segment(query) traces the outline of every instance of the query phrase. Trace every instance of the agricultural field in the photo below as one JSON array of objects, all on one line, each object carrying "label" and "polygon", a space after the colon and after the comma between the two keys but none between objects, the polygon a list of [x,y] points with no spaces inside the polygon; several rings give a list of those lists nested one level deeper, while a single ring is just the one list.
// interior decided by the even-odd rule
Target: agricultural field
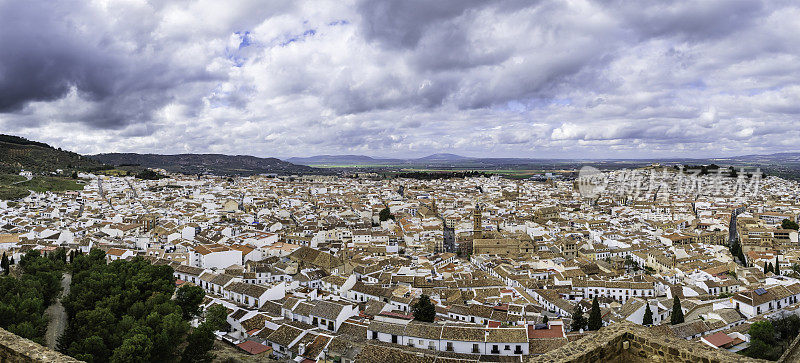
[{"label": "agricultural field", "polygon": [[68,178],[44,176],[35,176],[30,180],[26,182],[26,178],[12,174],[0,174],[0,200],[11,200],[23,198],[28,195],[30,191],[41,192],[51,191],[52,192],[59,192],[73,190],[82,190],[85,184],[83,180],[76,180]]}]

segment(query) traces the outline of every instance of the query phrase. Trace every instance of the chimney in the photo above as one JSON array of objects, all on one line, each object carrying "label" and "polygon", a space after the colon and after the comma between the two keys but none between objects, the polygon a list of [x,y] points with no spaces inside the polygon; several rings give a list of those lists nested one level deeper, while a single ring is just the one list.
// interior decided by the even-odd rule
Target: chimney
[{"label": "chimney", "polygon": [[298,355],[302,355],[301,356],[305,353],[305,344],[303,343],[299,343],[298,346]]}]

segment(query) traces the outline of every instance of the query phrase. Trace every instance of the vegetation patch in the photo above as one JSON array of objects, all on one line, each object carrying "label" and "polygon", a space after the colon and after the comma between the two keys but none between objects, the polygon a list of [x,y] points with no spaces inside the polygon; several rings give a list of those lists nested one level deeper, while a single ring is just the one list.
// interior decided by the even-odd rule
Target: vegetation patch
[{"label": "vegetation patch", "polygon": [[164,175],[149,169],[146,169],[136,174],[136,178],[146,180],[157,180],[168,177]]},{"label": "vegetation patch", "polygon": [[18,264],[19,278],[4,272],[0,279],[0,321],[0,327],[24,338],[43,344],[48,322],[45,310],[61,291],[60,280],[67,256],[62,248],[46,257],[42,256],[38,250],[31,250],[22,257]]},{"label": "vegetation patch", "polygon": [[13,183],[21,182],[26,180],[26,178],[20,175],[12,174],[0,174],[0,185],[9,185]]},{"label": "vegetation patch", "polygon": [[26,189],[14,186],[4,185],[0,185],[0,200],[14,200],[23,198],[29,195],[31,193]]},{"label": "vegetation patch", "polygon": [[[171,299],[175,289],[175,280],[172,267],[165,265],[153,265],[139,257],[129,260],[118,260],[107,264],[104,251],[94,249],[87,255],[76,255],[72,264],[73,278],[70,293],[63,301],[69,320],[67,329],[59,342],[59,350],[78,359],[90,362],[128,362],[145,361],[160,362],[185,361],[190,362],[207,361],[214,339],[213,331],[221,327],[219,314],[206,312],[207,318],[198,328],[191,331],[189,321],[199,312],[198,307],[203,295],[198,287],[182,287],[175,300]],[[185,347],[184,352],[180,354],[180,347]]]},{"label": "vegetation patch", "polygon": [[775,361],[779,359],[783,353],[800,331],[800,317],[793,315],[755,322],[750,327],[748,333],[751,338],[749,347],[739,352],[753,358],[757,358]]},{"label": "vegetation patch", "polygon": [[83,181],[70,178],[47,176],[35,176],[30,180],[26,180],[26,178],[19,175],[9,174],[0,174],[0,200],[13,200],[23,198],[30,194],[30,191],[39,192],[60,192],[74,190],[82,190],[84,186]]},{"label": "vegetation patch", "polygon": [[73,190],[82,190],[84,186],[81,182],[68,178],[54,177],[43,177],[36,176],[32,180],[23,182],[15,185],[21,188],[34,191],[39,193],[48,191],[55,192],[59,192]]},{"label": "vegetation patch", "polygon": [[76,170],[83,171],[95,171],[110,168],[97,161],[83,156],[76,153],[52,147],[44,143],[33,141],[21,137],[0,134],[0,172],[15,174],[22,169],[37,173],[50,172],[60,169],[69,173]]}]

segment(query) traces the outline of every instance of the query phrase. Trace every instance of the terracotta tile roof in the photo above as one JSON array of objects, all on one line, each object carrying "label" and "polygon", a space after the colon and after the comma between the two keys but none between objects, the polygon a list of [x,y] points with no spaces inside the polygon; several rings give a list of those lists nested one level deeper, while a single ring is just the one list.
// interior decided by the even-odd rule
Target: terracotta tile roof
[{"label": "terracotta tile roof", "polygon": [[399,348],[385,346],[374,344],[369,344],[364,347],[355,360],[357,362],[372,362],[395,363],[433,363],[436,359],[434,356],[412,353]]},{"label": "terracotta tile roof", "polygon": [[268,346],[252,341],[246,341],[236,345],[241,349],[249,353],[250,354],[255,355],[267,352],[272,350],[272,348]]},{"label": "terracotta tile roof", "polygon": [[487,342],[510,343],[528,342],[527,329],[523,327],[515,327],[513,328],[499,328],[487,329],[488,334],[486,335],[485,340]]},{"label": "terracotta tile roof", "polygon": [[535,329],[535,325],[528,325],[528,335],[529,339],[534,339],[557,338],[563,338],[564,336],[563,325],[552,325],[547,329]]},{"label": "terracotta tile roof", "polygon": [[702,338],[703,339],[710,343],[718,348],[731,343],[735,340],[721,331]]},{"label": "terracotta tile roof", "polygon": [[441,339],[443,340],[466,341],[481,342],[485,342],[485,335],[484,328],[478,328],[455,326],[445,326],[443,329]]},{"label": "terracotta tile roof", "polygon": [[368,329],[371,331],[375,331],[388,334],[398,335],[402,335],[405,329],[405,325],[386,322],[378,321],[372,321],[369,325]]},{"label": "terracotta tile roof", "polygon": [[324,318],[324,319],[335,320],[339,315],[345,307],[345,305],[327,301],[318,301],[310,311],[310,315],[318,316]]},{"label": "terracotta tile roof", "polygon": [[269,341],[278,344],[282,346],[287,347],[298,337],[303,333],[303,330],[286,324],[283,324],[276,330],[265,339]]}]

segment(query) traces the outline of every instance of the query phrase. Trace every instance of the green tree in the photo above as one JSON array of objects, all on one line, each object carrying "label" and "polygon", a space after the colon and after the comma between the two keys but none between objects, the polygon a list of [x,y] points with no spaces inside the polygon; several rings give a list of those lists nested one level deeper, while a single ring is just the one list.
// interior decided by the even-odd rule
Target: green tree
[{"label": "green tree", "polygon": [[645,326],[649,326],[653,324],[653,313],[650,306],[649,302],[645,301],[645,310],[642,324]]},{"label": "green tree", "polygon": [[124,340],[121,346],[115,349],[111,358],[111,362],[128,363],[143,362],[150,361],[153,344],[151,340],[144,334],[136,334]]},{"label": "green tree", "polygon": [[784,219],[781,224],[781,228],[784,229],[791,229],[796,230],[800,229],[800,225],[796,222],[788,219]]},{"label": "green tree", "polygon": [[774,274],[775,269],[773,264],[770,262],[768,266],[768,272],[773,272]]},{"label": "green tree", "polygon": [[768,263],[766,260],[764,263],[763,269],[763,273],[766,274],[769,272],[769,268]]},{"label": "green tree", "polygon": [[0,268],[2,268],[4,276],[9,274],[10,266],[9,260],[5,252],[3,252],[2,257],[0,260]]},{"label": "green tree", "polygon": [[639,271],[641,268],[637,262],[630,256],[626,256],[625,258],[624,265],[626,268],[631,269],[634,271]]},{"label": "green tree", "polygon": [[175,301],[181,309],[183,313],[183,318],[187,320],[194,318],[200,314],[200,305],[205,296],[205,292],[201,287],[193,285],[184,284],[184,285],[177,289]]},{"label": "green tree", "polygon": [[412,306],[412,312],[415,320],[426,322],[434,322],[436,313],[435,305],[432,303],[427,295],[423,294],[416,303]]},{"label": "green tree", "polygon": [[676,294],[673,299],[673,307],[671,315],[671,324],[674,325],[679,324],[684,322],[684,314],[682,310],[681,303],[679,298]]},{"label": "green tree", "polygon": [[[60,282],[62,263],[41,256],[38,251],[33,250],[24,255],[19,270],[21,277],[4,276],[0,278],[0,327],[25,338],[30,339],[39,343],[44,343],[44,337],[47,326],[47,318],[44,312],[46,308],[61,290]],[[8,271],[12,262],[6,256],[0,257],[0,265],[4,265],[4,271]]]},{"label": "green tree", "polygon": [[597,302],[597,297],[594,297],[591,308],[588,321],[588,330],[599,330],[603,325],[602,317],[601,312],[598,301]]},{"label": "green tree", "polygon": [[780,340],[791,342],[800,332],[800,318],[796,315],[792,314],[782,318],[772,320],[775,332]]},{"label": "green tree", "polygon": [[77,348],[82,352],[74,357],[87,362],[104,362],[109,360],[111,354],[102,338],[96,335],[90,337],[74,343]]},{"label": "green tree", "polygon": [[548,324],[549,320],[549,317],[547,315],[543,315],[543,324]]},{"label": "green tree", "polygon": [[166,178],[166,176],[149,169],[145,169],[134,176],[137,178],[147,180],[158,180],[164,178]]},{"label": "green tree", "polygon": [[32,322],[28,321],[24,321],[20,323],[9,327],[9,331],[15,334],[24,338],[32,339],[36,338],[39,334],[36,328]]},{"label": "green tree", "polygon": [[394,219],[394,217],[391,213],[390,209],[387,207],[385,208],[383,208],[379,213],[379,220],[382,222],[390,219]]},{"label": "green tree", "polygon": [[780,275],[780,269],[779,264],[778,257],[777,255],[775,259],[774,272],[776,275]]},{"label": "green tree", "polygon": [[188,337],[187,342],[188,344],[184,350],[181,359],[181,363],[203,363],[210,362],[214,359],[214,355],[210,351],[213,347],[215,337],[213,333],[213,328],[205,323],[199,325]]},{"label": "green tree", "polygon": [[180,301],[190,308],[178,306],[178,299],[170,299],[175,291],[173,269],[165,265],[153,265],[141,258],[106,263],[104,252],[94,249],[88,254],[75,254],[69,266],[73,272],[71,291],[62,301],[68,316],[68,327],[59,340],[58,349],[69,355],[88,362],[129,361],[147,361],[170,362],[175,361],[186,340],[191,325],[183,317],[185,311],[191,310],[193,297],[191,290],[185,290],[180,296]]},{"label": "green tree", "polygon": [[227,321],[227,317],[228,313],[227,308],[220,304],[214,304],[207,309],[205,315],[205,321],[216,331],[226,331],[226,332],[230,330],[230,325]]},{"label": "green tree", "polygon": [[745,353],[748,357],[772,360],[777,360],[780,356],[782,352],[781,346],[776,344],[776,335],[774,327],[771,321],[767,320],[753,323],[750,327],[748,332],[751,338],[750,344]]},{"label": "green tree", "polygon": [[574,310],[572,314],[572,321],[571,328],[574,332],[585,328],[587,324],[587,319],[583,316],[583,312],[579,304],[576,304]]}]

